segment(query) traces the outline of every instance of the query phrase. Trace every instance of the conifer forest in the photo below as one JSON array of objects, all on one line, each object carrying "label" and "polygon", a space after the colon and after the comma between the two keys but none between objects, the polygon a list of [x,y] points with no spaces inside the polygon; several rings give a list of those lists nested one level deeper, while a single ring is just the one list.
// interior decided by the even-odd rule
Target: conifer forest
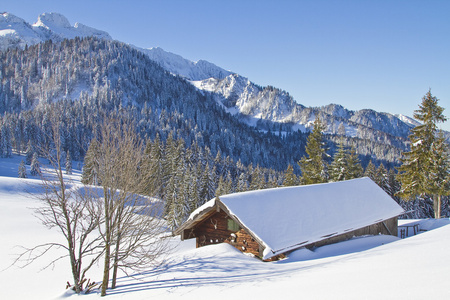
[{"label": "conifer forest", "polygon": [[[410,201],[400,198],[405,176],[399,180],[397,170],[407,159],[402,161],[402,154],[414,149],[407,141],[399,139],[389,145],[369,138],[365,139],[336,134],[329,135],[313,132],[294,131],[289,124],[265,123],[264,128],[252,127],[240,121],[225,110],[211,93],[198,90],[184,78],[169,73],[141,52],[123,43],[92,38],[77,38],[57,43],[48,41],[21,49],[12,48],[0,53],[0,156],[7,157],[14,151],[27,155],[27,163],[31,164],[33,155],[42,155],[42,151],[52,152],[53,144],[53,125],[58,124],[64,161],[78,161],[83,167],[83,184],[102,184],[96,180],[96,151],[100,137],[100,124],[112,118],[131,125],[141,140],[143,157],[138,173],[144,183],[135,191],[163,200],[164,212],[172,228],[179,226],[195,208],[212,198],[229,193],[299,184],[333,181],[369,176],[409,212],[406,217],[433,217],[436,206],[428,190],[418,191]],[[321,174],[311,174],[310,178],[320,178],[320,181],[306,180],[304,167],[313,172],[317,167],[307,167],[318,150],[322,167]],[[449,215],[448,195],[435,188],[432,192],[441,199],[439,206],[441,216]],[[444,182],[448,177],[448,168],[442,171]],[[441,156],[444,165],[448,167],[448,157]],[[314,139],[316,149],[311,148]],[[447,147],[441,144],[442,152]],[[437,131],[430,134],[437,136]]]}]

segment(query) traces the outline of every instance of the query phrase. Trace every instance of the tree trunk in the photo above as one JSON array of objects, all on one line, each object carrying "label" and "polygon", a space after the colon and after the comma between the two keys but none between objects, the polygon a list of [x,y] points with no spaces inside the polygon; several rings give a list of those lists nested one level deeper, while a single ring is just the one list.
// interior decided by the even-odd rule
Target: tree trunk
[{"label": "tree trunk", "polygon": [[434,207],[435,219],[440,219],[441,215],[441,195],[438,195],[433,197]]},{"label": "tree trunk", "polygon": [[105,247],[105,254],[104,267],[103,278],[102,283],[101,296],[106,296],[106,290],[108,287],[109,280],[110,264],[111,239],[111,220],[110,209],[109,205],[110,205],[109,193],[108,189],[104,187],[105,209]]},{"label": "tree trunk", "polygon": [[104,268],[103,279],[102,283],[101,296],[105,296],[106,294],[106,290],[108,287],[109,278],[110,262],[110,246],[108,242],[105,247],[105,255]]},{"label": "tree trunk", "polygon": [[70,255],[70,259],[72,271],[72,275],[74,280],[74,284],[75,292],[78,294],[80,294],[81,290],[80,283],[80,277],[79,266],[74,254],[71,249],[70,251],[69,249]]},{"label": "tree trunk", "polygon": [[114,259],[113,268],[113,273],[112,284],[111,288],[114,289],[116,288],[117,273],[118,267],[118,254],[116,254]]},{"label": "tree trunk", "polygon": [[117,238],[116,246],[114,255],[113,272],[112,284],[111,288],[113,289],[116,288],[117,273],[118,269],[119,259],[119,254],[120,238],[120,234]]}]

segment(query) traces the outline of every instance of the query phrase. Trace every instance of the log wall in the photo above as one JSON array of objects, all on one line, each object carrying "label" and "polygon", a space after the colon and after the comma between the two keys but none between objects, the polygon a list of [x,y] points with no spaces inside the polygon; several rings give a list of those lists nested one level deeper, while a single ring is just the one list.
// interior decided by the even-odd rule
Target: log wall
[{"label": "log wall", "polygon": [[245,230],[241,228],[237,231],[228,230],[228,220],[230,217],[224,212],[221,210],[213,214],[197,225],[194,230],[187,235],[187,238],[196,237],[196,246],[200,247],[208,245],[221,243],[225,242],[233,246],[242,252],[246,253],[250,253],[256,256],[260,257],[262,253],[260,253],[260,245]]}]

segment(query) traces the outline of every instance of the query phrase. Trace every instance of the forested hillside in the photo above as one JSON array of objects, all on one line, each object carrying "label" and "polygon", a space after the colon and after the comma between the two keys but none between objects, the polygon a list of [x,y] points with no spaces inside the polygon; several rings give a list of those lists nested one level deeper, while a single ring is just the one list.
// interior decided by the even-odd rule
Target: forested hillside
[{"label": "forested hillside", "polygon": [[90,38],[82,39],[77,38],[59,43],[47,42],[28,47],[24,50],[12,49],[0,53],[1,63],[0,112],[2,112],[2,126],[10,133],[12,146],[19,150],[25,149],[29,140],[35,143],[46,140],[39,137],[45,135],[46,121],[46,110],[59,110],[66,126],[66,146],[75,159],[82,159],[92,136],[92,130],[101,115],[114,111],[120,111],[122,115],[133,119],[142,137],[152,139],[158,134],[164,142],[171,131],[175,139],[182,138],[188,146],[195,143],[202,147],[207,146],[214,157],[220,150],[224,157],[229,156],[236,161],[240,159],[244,165],[253,164],[280,170],[299,159],[303,152],[305,135],[299,132],[292,132],[282,136],[258,132],[236,120],[207,95],[201,93],[183,79],[171,75],[142,53],[121,43]]}]

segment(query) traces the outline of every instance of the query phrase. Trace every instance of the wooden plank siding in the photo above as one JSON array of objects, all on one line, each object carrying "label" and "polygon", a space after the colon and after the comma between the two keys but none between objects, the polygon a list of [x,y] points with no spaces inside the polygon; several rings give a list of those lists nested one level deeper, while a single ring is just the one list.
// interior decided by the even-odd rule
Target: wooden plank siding
[{"label": "wooden plank siding", "polygon": [[313,248],[335,243],[353,238],[354,237],[369,235],[376,235],[380,234],[387,235],[392,235],[397,236],[397,229],[398,219],[399,218],[395,217],[382,222],[377,223],[360,229],[354,230],[350,230],[346,233],[334,236],[331,236],[324,240],[311,244],[307,245],[307,248]]}]

